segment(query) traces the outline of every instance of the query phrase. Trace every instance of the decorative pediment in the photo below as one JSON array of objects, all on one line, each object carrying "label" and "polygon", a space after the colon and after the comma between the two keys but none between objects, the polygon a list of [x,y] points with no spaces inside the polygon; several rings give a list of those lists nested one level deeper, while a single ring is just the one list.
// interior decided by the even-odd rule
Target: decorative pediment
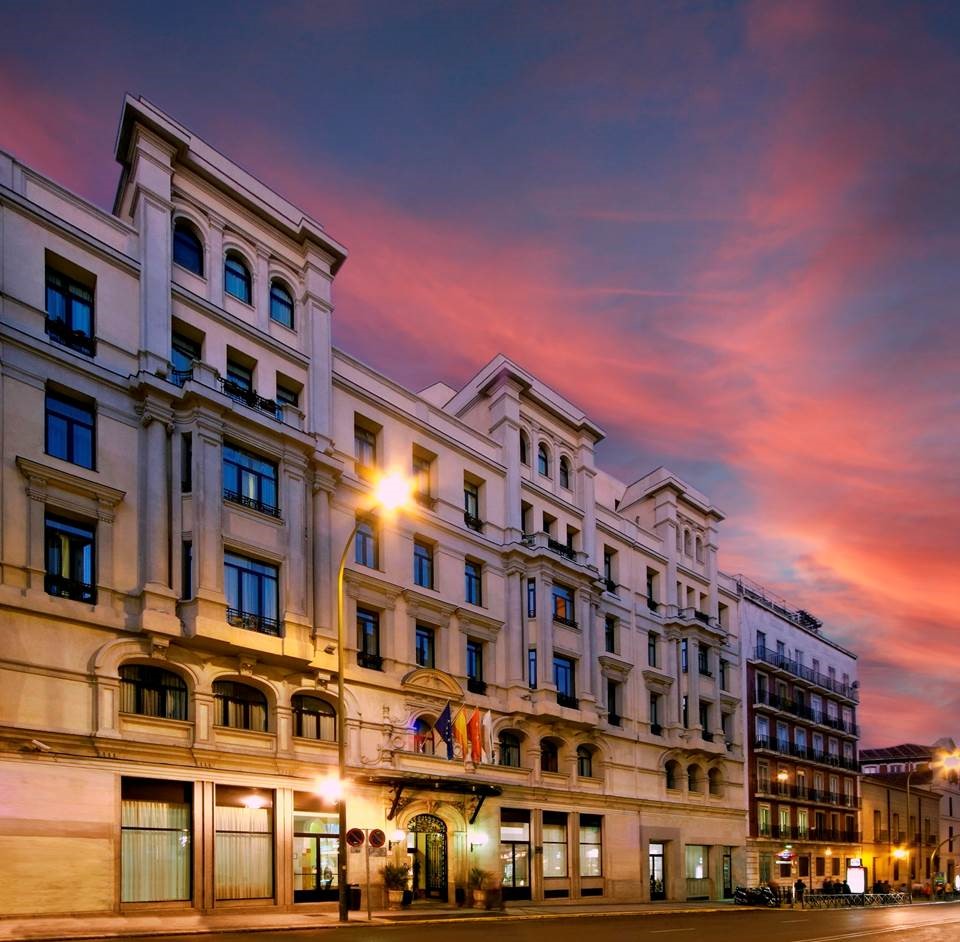
[{"label": "decorative pediment", "polygon": [[345,591],[348,596],[375,606],[383,608],[392,607],[393,603],[402,592],[402,588],[391,583],[379,580],[354,570],[346,569],[344,575]]},{"label": "decorative pediment", "polygon": [[456,609],[457,618],[462,629],[466,629],[480,637],[493,642],[503,626],[503,622],[474,611],[461,607]]},{"label": "decorative pediment", "polygon": [[657,687],[667,689],[673,684],[673,678],[669,676],[654,670],[645,670],[641,673],[648,687]]},{"label": "decorative pediment", "polygon": [[404,676],[401,681],[402,687],[420,693],[452,700],[462,700],[464,693],[463,689],[457,681],[447,673],[432,668],[416,668]]},{"label": "decorative pediment", "polygon": [[625,679],[632,670],[633,665],[614,655],[606,653],[598,657],[602,672],[606,675],[619,677]]},{"label": "decorative pediment", "polygon": [[109,523],[113,522],[116,506],[125,498],[125,492],[93,480],[17,455],[16,463],[25,480],[28,497],[44,503],[51,501],[64,508],[88,515],[96,514],[99,519]]},{"label": "decorative pediment", "polygon": [[451,616],[456,609],[455,605],[443,601],[408,588],[402,592],[408,614],[412,617],[443,625],[448,623]]}]

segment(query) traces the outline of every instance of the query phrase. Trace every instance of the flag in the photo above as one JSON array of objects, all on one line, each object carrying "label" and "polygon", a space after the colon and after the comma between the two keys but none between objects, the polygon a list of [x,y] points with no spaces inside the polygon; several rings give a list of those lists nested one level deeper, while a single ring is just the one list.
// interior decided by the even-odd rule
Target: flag
[{"label": "flag", "polygon": [[482,724],[482,761],[486,763],[493,763],[493,723],[491,714],[488,709],[483,715]]},{"label": "flag", "polygon": [[467,726],[470,742],[471,757],[474,763],[479,763],[482,761],[482,744],[481,715],[478,708],[474,708],[474,710],[468,721]]},{"label": "flag", "polygon": [[453,746],[454,742],[452,732],[451,707],[449,701],[434,725],[434,730],[446,744],[447,758],[452,759],[454,755]]},{"label": "flag", "polygon": [[467,727],[467,719],[462,708],[458,710],[453,722],[453,738],[456,744],[460,746],[461,752],[461,757],[466,760],[469,748],[469,741]]}]

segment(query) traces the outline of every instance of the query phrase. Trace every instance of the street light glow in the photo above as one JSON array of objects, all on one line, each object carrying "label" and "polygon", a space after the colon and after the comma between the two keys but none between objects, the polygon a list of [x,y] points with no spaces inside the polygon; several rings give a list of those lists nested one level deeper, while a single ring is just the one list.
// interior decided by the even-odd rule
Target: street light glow
[{"label": "street light glow", "polygon": [[332,803],[336,803],[340,801],[343,795],[344,789],[344,783],[338,776],[331,775],[317,779],[314,789],[315,793],[319,795],[328,802]]},{"label": "street light glow", "polygon": [[395,512],[407,506],[412,499],[413,483],[412,479],[398,472],[391,472],[381,477],[376,483],[374,489],[374,498],[377,507],[388,512]]}]

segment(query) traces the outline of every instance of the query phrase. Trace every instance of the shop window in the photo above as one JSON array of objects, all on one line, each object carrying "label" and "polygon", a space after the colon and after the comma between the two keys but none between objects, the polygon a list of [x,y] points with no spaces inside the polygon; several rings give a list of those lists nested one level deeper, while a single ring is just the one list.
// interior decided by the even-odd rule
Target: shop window
[{"label": "shop window", "polygon": [[566,877],[568,872],[567,857],[567,813],[543,811],[543,876],[547,878]]},{"label": "shop window", "polygon": [[602,877],[602,823],[603,819],[601,815],[581,814],[579,818],[579,853],[580,873],[581,877]]},{"label": "shop window", "polygon": [[274,793],[269,790],[216,785],[214,867],[215,896],[217,900],[270,899],[274,894],[273,877],[274,866],[273,803]]}]

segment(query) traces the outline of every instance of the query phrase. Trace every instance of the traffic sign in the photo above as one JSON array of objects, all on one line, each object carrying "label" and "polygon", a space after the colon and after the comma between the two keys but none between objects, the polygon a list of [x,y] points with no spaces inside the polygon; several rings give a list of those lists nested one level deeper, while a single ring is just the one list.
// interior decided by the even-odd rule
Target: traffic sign
[{"label": "traffic sign", "polygon": [[359,828],[350,828],[346,834],[346,841],[349,846],[354,847],[358,847],[362,846],[365,840],[365,835],[363,830]]},{"label": "traffic sign", "polygon": [[386,836],[383,830],[377,828],[370,830],[368,837],[369,844],[371,848],[379,848],[383,847],[386,841]]}]

